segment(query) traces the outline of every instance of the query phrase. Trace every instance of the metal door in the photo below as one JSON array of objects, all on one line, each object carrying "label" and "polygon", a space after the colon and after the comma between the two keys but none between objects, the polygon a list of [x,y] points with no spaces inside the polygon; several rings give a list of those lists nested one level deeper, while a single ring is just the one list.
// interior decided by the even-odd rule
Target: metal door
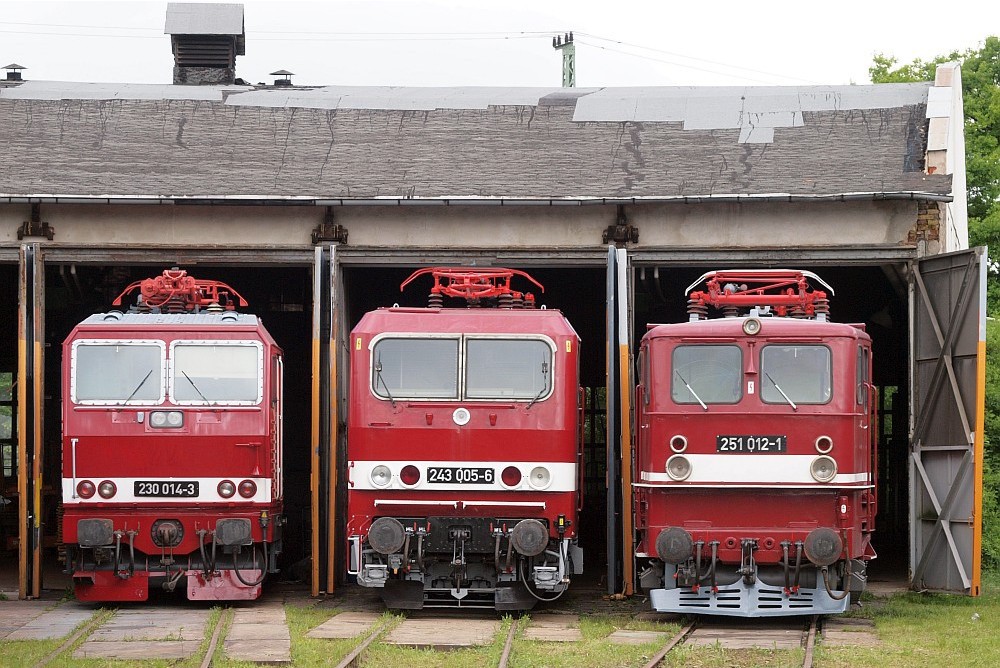
[{"label": "metal door", "polygon": [[630,268],[626,250],[610,246],[608,252],[607,279],[606,405],[607,423],[606,445],[607,449],[607,577],[609,594],[622,593],[630,595],[633,589],[633,558],[631,486],[631,351],[629,285]]},{"label": "metal door", "polygon": [[25,244],[20,247],[18,333],[18,377],[17,381],[18,405],[18,485],[19,531],[18,551],[19,565],[19,599],[37,598],[41,592],[42,485],[44,378],[44,265],[38,244]]},{"label": "metal door", "polygon": [[619,455],[618,446],[620,434],[617,411],[618,401],[617,344],[617,303],[618,299],[617,280],[617,249],[612,245],[608,250],[606,284],[606,440],[606,506],[607,589],[609,594],[617,594],[620,577],[620,562],[618,518],[619,508]]},{"label": "metal door", "polygon": [[621,516],[622,538],[622,593],[627,596],[633,594],[634,582],[634,539],[632,481],[633,466],[632,455],[632,415],[631,400],[633,396],[631,333],[631,264],[625,249],[616,249],[617,289],[617,331],[616,340],[618,351],[618,377],[620,410],[619,415],[620,420],[621,484],[622,506]]},{"label": "metal door", "polygon": [[912,584],[913,589],[960,592],[975,596],[980,594],[980,574],[985,367],[986,249],[982,248],[927,257],[914,263],[910,288],[911,330],[911,352],[910,519]]},{"label": "metal door", "polygon": [[336,319],[334,311],[337,261],[334,246],[325,247],[317,246],[314,252],[313,276],[312,352],[311,499],[311,592],[313,596],[334,591],[336,580],[335,558],[336,554],[337,460],[336,454],[337,432],[336,350],[335,345]]}]

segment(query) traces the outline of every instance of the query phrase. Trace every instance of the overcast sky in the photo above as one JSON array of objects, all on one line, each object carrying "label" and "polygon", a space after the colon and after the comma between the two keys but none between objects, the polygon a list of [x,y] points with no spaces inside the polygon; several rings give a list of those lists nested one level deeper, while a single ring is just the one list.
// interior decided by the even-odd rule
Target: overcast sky
[{"label": "overcast sky", "polygon": [[[460,85],[559,86],[562,57],[551,46],[552,35],[572,30],[577,44],[577,86],[694,85],[780,85],[869,83],[868,69],[876,52],[891,55],[903,62],[980,46],[989,34],[1000,34],[1000,3],[995,0],[908,1],[890,0],[795,1],[555,0],[330,0],[326,2],[244,2],[247,55],[237,58],[237,76],[250,82],[273,81],[268,73],[281,68],[295,72],[294,84],[455,86]],[[166,2],[0,2],[0,65],[14,62],[26,66],[25,79],[67,81],[171,83],[172,65],[169,37],[163,34]]]}]

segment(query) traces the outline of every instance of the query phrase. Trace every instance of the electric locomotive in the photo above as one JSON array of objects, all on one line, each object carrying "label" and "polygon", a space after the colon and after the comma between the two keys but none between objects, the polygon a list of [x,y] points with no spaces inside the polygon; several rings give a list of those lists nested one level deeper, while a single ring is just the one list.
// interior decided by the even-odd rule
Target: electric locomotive
[{"label": "electric locomotive", "polygon": [[[843,612],[865,587],[867,562],[876,556],[871,544],[876,510],[876,393],[872,380],[871,341],[863,326],[830,322],[828,297],[834,291],[811,272],[777,270],[708,272],[687,289],[689,322],[650,326],[641,343],[638,364],[634,501],[638,561],[645,566],[639,576],[655,611],[756,617]],[[720,310],[723,317],[708,319],[709,308]]]},{"label": "electric locomotive", "polygon": [[233,288],[216,281],[199,280],[176,268],[130,285],[114,302],[139,289],[137,304],[125,312],[115,310],[90,316],[78,324],[63,343],[63,450],[62,455],[63,529],[67,571],[72,574],[76,598],[83,601],[146,601],[151,586],[173,591],[180,587],[191,600],[246,600],[259,598],[266,574],[277,572],[276,560],[281,548],[282,498],[282,353],[257,316],[237,311],[248,304]]},{"label": "electric locomotive", "polygon": [[[583,553],[578,545],[577,516],[581,501],[579,338],[567,319],[556,309],[535,308],[534,295],[511,289],[514,276],[544,288],[524,272],[506,269],[431,268],[416,271],[400,288],[429,273],[434,281],[427,308],[385,307],[365,314],[350,335],[350,406],[348,418],[348,571],[362,586],[378,588],[388,608],[417,609],[427,606],[484,607],[519,611],[558,597],[568,588],[571,575],[582,573]],[[445,308],[445,297],[462,300],[461,308]]]}]

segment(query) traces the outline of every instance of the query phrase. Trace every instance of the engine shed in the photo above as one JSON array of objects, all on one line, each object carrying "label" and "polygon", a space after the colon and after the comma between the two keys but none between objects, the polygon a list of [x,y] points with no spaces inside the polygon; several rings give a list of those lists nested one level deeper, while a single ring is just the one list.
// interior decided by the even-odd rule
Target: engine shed
[{"label": "engine shed", "polygon": [[563,311],[582,338],[581,373],[585,387],[587,493],[581,531],[589,539],[587,572],[604,579],[610,592],[633,590],[629,514],[632,353],[648,324],[684,320],[687,285],[711,269],[789,267],[815,272],[833,287],[832,320],[864,324],[873,341],[874,379],[879,391],[880,512],[874,543],[880,555],[870,572],[907,580],[913,588],[979,594],[985,358],[985,249],[968,249],[961,73],[956,65],[941,65],[934,82],[851,86],[628,88],[431,88],[245,85],[232,75],[244,36],[223,31],[236,45],[224,62],[192,65],[181,58],[186,38],[199,33],[182,21],[174,23],[175,83],[158,85],[11,80],[0,86],[0,352],[0,496],[0,567],[19,570],[19,597],[36,598],[43,586],[42,563],[56,558],[59,499],[59,344],[77,321],[104,309],[127,283],[175,266],[237,287],[286,352],[286,482],[289,523],[286,567],[308,578],[314,595],[333,591],[343,579],[344,422],[347,409],[347,334],[365,312],[384,305],[423,305],[425,294],[400,292],[399,285],[415,268],[436,265],[527,268],[547,288],[538,301]]}]

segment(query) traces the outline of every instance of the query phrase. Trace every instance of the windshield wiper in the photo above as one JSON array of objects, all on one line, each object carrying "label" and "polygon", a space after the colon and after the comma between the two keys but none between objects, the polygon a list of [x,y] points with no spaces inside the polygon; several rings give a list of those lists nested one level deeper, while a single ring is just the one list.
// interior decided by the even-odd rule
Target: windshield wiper
[{"label": "windshield wiper", "polygon": [[200,389],[185,371],[182,370],[181,372],[191,385],[196,391],[203,400],[207,403],[212,403],[203,393]]},{"label": "windshield wiper", "polygon": [[[388,387],[381,374],[382,368],[380,354],[374,368],[376,375],[377,383],[380,383],[385,389],[386,394],[391,403],[392,407],[396,409],[396,403]],[[378,384],[376,386],[376,392],[378,388]]]},{"label": "windshield wiper", "polygon": [[121,404],[126,404],[133,398],[149,377],[152,373],[153,369],[151,368],[138,384],[128,396]]},{"label": "windshield wiper", "polygon": [[698,402],[704,410],[708,411],[708,406],[707,406],[679,372],[675,368],[675,372],[685,386],[691,394]]},{"label": "windshield wiper", "polygon": [[530,409],[541,397],[548,389],[548,363],[543,361],[542,366],[543,384],[538,392],[527,405],[525,409],[526,410]]},{"label": "windshield wiper", "polygon": [[765,372],[764,376],[765,375],[787,402],[793,409],[793,410],[797,410],[797,406],[783,390],[778,385],[769,374]]}]

